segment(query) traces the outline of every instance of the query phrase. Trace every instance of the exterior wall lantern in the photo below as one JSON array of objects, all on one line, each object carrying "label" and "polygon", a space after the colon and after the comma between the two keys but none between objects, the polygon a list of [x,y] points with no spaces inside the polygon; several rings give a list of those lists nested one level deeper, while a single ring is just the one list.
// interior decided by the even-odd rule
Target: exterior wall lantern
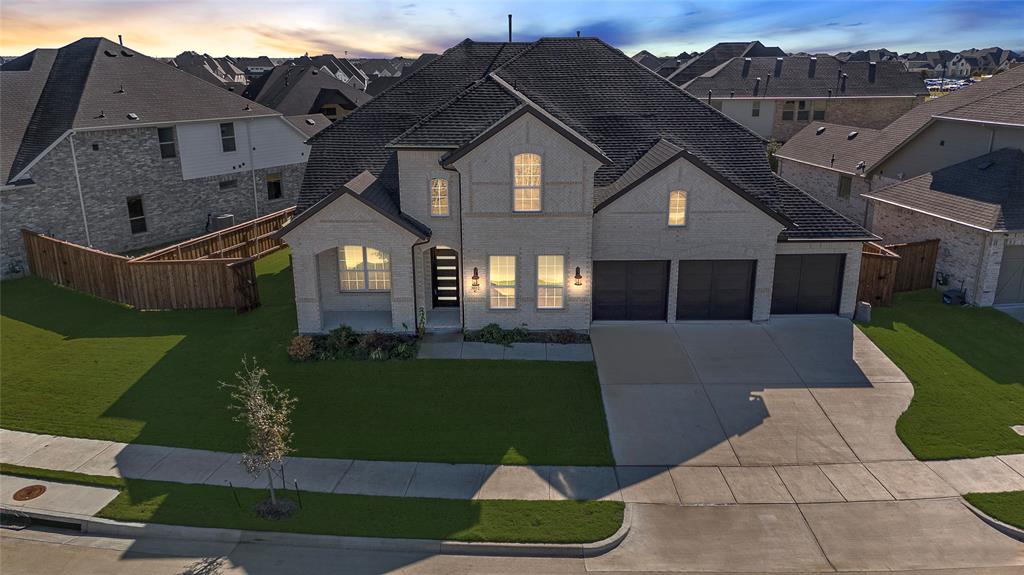
[{"label": "exterior wall lantern", "polygon": [[473,274],[471,278],[472,280],[471,287],[474,292],[478,292],[480,288],[478,267],[473,267]]},{"label": "exterior wall lantern", "polygon": [[574,280],[574,285],[577,286],[582,286],[582,280],[581,269],[578,265],[575,270]]}]

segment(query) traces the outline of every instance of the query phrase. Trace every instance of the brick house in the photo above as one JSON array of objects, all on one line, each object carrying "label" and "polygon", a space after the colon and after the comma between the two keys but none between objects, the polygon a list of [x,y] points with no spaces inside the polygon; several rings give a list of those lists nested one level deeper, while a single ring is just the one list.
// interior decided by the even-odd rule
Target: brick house
[{"label": "brick house", "polygon": [[831,56],[778,56],[733,58],[682,85],[687,92],[705,101],[761,136],[784,142],[812,122],[830,122],[877,129],[885,126],[924,100],[928,91],[920,75],[909,72],[899,61],[843,61]]},{"label": "brick house", "polygon": [[881,130],[867,130],[855,127],[814,122],[776,152],[779,175],[825,204],[863,225],[889,243],[941,239],[937,268],[954,288],[963,280],[969,303],[985,306],[997,303],[1024,303],[1010,287],[1024,265],[1018,256],[1024,237],[1011,215],[1019,209],[1021,193],[1019,174],[1011,169],[1022,160],[1019,154],[1000,155],[1001,151],[1024,151],[1024,69],[1014,69],[920,105]]},{"label": "brick house", "polygon": [[209,231],[214,217],[229,213],[238,222],[294,205],[309,149],[304,140],[328,123],[323,116],[287,118],[283,115],[103,38],[85,38],[58,49],[39,49],[5,63],[0,70],[0,133],[3,152],[0,161],[0,210],[3,238],[0,271],[5,276],[23,271],[24,255],[19,229],[26,228],[108,251],[123,252],[172,242]]},{"label": "brick house", "polygon": [[462,42],[314,137],[295,219],[279,233],[291,247],[299,330],[304,333],[324,332],[344,323],[360,329],[414,330],[422,313],[427,329],[458,328],[477,329],[494,322],[508,328],[588,330],[593,321],[672,321],[696,319],[767,320],[772,314],[819,313],[851,315],[855,304],[862,242],[875,236],[778,178],[769,168],[765,141],[613,48],[594,38],[548,38],[529,43]]}]

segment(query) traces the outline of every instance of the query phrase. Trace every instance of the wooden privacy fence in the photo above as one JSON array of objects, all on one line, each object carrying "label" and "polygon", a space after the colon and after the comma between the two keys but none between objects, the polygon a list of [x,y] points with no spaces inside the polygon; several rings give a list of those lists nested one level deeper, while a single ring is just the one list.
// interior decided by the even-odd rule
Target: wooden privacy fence
[{"label": "wooden privacy fence", "polygon": [[200,260],[214,258],[258,258],[284,247],[283,243],[273,235],[290,220],[295,210],[294,206],[286,209],[170,246],[137,257],[133,261],[178,260]]},{"label": "wooden privacy fence", "polygon": [[254,262],[256,258],[221,258],[213,259],[140,261],[22,230],[30,273],[67,287],[145,310],[227,308],[234,308],[240,313],[258,307],[259,299]]},{"label": "wooden privacy fence", "polygon": [[869,303],[873,306],[887,306],[891,305],[900,257],[899,255],[874,242],[864,243],[862,255],[858,288],[858,301],[864,301]]},{"label": "wooden privacy fence", "polygon": [[893,293],[928,288],[933,286],[939,243],[938,239],[910,243],[881,245],[872,242],[864,243],[858,289],[858,301],[866,301],[875,306],[891,306]]}]

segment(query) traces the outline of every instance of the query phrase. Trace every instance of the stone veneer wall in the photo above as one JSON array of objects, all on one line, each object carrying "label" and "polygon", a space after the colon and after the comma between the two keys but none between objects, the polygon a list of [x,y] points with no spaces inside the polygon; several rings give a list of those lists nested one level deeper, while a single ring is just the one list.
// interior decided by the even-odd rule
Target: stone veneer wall
[{"label": "stone veneer wall", "polygon": [[[232,212],[237,223],[294,205],[303,177],[304,163],[255,170],[255,195],[253,188],[253,170],[221,176],[182,180],[180,158],[160,158],[156,127],[83,132],[74,136],[74,145],[91,243],[96,248],[113,252],[136,250],[197,236],[207,232],[207,217]],[[34,185],[3,188],[0,192],[0,213],[2,217],[3,243],[0,271],[4,276],[11,275],[12,266],[24,265],[24,253],[19,230],[23,227],[83,245],[87,243],[69,139],[65,138],[31,169]],[[147,228],[145,233],[132,234],[129,226],[126,199],[132,196],[142,196]],[[266,174],[281,173],[283,198],[271,201],[267,197]],[[219,180],[237,179],[237,187],[221,191]]]}]

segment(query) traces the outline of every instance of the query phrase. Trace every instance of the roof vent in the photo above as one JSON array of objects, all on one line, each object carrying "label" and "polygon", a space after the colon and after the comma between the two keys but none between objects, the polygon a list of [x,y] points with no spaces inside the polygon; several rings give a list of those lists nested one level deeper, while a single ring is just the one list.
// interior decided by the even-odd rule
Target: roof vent
[{"label": "roof vent", "polygon": [[753,94],[756,95],[758,94],[758,90],[760,85],[761,79],[760,77],[757,77],[755,81],[754,87],[753,90]]},{"label": "roof vent", "polygon": [[824,133],[826,129],[824,126],[823,126],[816,128],[816,135],[820,135]]},{"label": "roof vent", "polygon": [[318,70],[314,68],[311,72],[312,75],[318,75],[319,71]]},{"label": "roof vent", "polygon": [[106,118],[105,113],[103,110],[101,110],[98,116],[94,117],[97,119],[101,119]]},{"label": "roof vent", "polygon": [[847,138],[848,140],[852,140],[857,137],[858,133],[857,131],[852,131],[848,134]]},{"label": "roof vent", "polygon": [[863,171],[865,169],[866,165],[864,161],[862,160],[856,165],[856,169],[859,171]]},{"label": "roof vent", "polygon": [[872,61],[873,62],[869,62],[868,77],[868,83],[874,83],[876,78],[877,63]]},{"label": "roof vent", "polygon": [[304,120],[306,124],[312,126],[316,124],[315,120],[311,119],[313,118],[308,118]]},{"label": "roof vent", "polygon": [[783,58],[781,57],[777,57],[775,62],[774,75],[778,77],[781,76],[782,72]]},{"label": "roof vent", "polygon": [[135,55],[132,53],[122,49],[120,52],[122,56],[127,57],[132,57]]},{"label": "roof vent", "polygon": [[846,83],[848,76],[845,72],[841,76],[841,82],[840,91],[844,93],[845,93],[846,89]]},{"label": "roof vent", "polygon": [[116,53],[109,50],[104,50],[104,54],[109,57],[116,57],[117,55]]},{"label": "roof vent", "polygon": [[135,121],[139,120],[139,116],[137,114],[133,113],[128,113],[126,117],[130,120]]},{"label": "roof vent", "polygon": [[986,161],[977,166],[979,170],[985,170],[993,165],[993,161]]},{"label": "roof vent", "polygon": [[834,153],[833,153],[830,160],[830,167],[834,166],[834,165],[836,158]]},{"label": "roof vent", "polygon": [[243,109],[243,111],[252,111],[252,109],[250,105],[248,104],[246,104]]},{"label": "roof vent", "polygon": [[747,57],[744,60],[741,73],[741,77],[745,78],[748,76],[751,64],[751,58]]},{"label": "roof vent", "polygon": [[814,78],[816,71],[817,57],[809,57],[808,78]]},{"label": "roof vent", "polygon": [[123,94],[127,92],[125,90],[122,83],[119,87],[120,88],[113,93],[119,94]]}]

